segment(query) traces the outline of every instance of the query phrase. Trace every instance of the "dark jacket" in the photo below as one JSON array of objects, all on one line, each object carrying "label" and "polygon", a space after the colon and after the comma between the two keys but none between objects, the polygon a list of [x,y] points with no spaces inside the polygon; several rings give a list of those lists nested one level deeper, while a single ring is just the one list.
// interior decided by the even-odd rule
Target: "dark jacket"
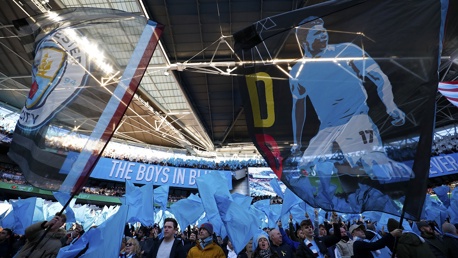
[{"label": "dark jacket", "polygon": [[458,258],[458,249],[456,249],[458,246],[458,236],[454,235],[450,235],[447,233],[446,232],[443,236],[443,240],[446,245],[448,248],[449,254],[448,252],[448,257]]},{"label": "dark jacket", "polygon": [[[175,239],[170,253],[170,258],[184,258],[187,256],[183,247],[183,243],[181,240]],[[153,244],[153,246],[151,250],[148,258],[156,258],[160,246],[163,240],[164,239],[161,239]]]},{"label": "dark jacket", "polygon": [[434,235],[430,235],[422,234],[421,236],[425,239],[434,255],[433,257],[440,258],[447,258],[448,250],[448,248],[444,242],[440,237]]},{"label": "dark jacket", "polygon": [[197,242],[196,241],[186,240],[184,242],[184,253],[187,254],[191,248],[195,246]]},{"label": "dark jacket", "polygon": [[[340,228],[338,224],[334,224],[333,226],[334,230],[334,234],[322,237],[314,237],[314,240],[319,250],[323,255],[327,255],[329,258],[332,255],[328,252],[328,248],[337,244],[341,239]],[[299,258],[315,258],[314,254],[310,248],[306,246],[305,241],[301,241],[297,249],[296,253],[296,257]]]},{"label": "dark jacket", "polygon": [[383,248],[394,242],[394,237],[389,233],[388,233],[380,239],[374,242],[366,242],[362,240],[360,240],[354,241],[353,246],[353,254],[354,252],[353,258],[373,258],[371,251],[375,251]]},{"label": "dark jacket", "polygon": [[436,257],[437,258],[450,258],[454,256],[448,256],[449,252],[449,248],[445,243],[440,236],[432,235],[427,235],[422,233],[421,235],[429,245],[429,246]]},{"label": "dark jacket", "polygon": [[435,257],[430,248],[427,243],[424,242],[424,239],[422,239],[414,233],[403,233],[401,237],[399,237],[396,250],[396,256],[399,258],[424,258]]},{"label": "dark jacket", "polygon": [[147,238],[139,242],[140,247],[143,252],[143,257],[149,257],[151,256],[150,253],[153,249],[155,244],[156,244],[160,241],[155,240],[152,238]]},{"label": "dark jacket", "polygon": [[[259,246],[253,253],[252,258],[264,258],[266,257],[262,257],[259,252],[260,252]],[[270,251],[271,251],[270,257],[267,258],[280,258],[281,256],[270,247]]]},{"label": "dark jacket", "polygon": [[294,253],[293,249],[290,245],[286,243],[282,243],[280,246],[276,246],[272,244],[272,242],[271,241],[270,246],[274,253],[277,253],[280,257],[285,258],[294,258]]}]

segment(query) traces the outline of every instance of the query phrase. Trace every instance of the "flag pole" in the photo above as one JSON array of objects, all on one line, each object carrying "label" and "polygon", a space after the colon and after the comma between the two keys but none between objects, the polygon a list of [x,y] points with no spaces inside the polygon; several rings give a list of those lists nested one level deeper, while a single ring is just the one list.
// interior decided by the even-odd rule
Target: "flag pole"
[{"label": "flag pole", "polygon": [[[402,228],[402,226],[405,214],[405,208],[406,206],[404,202],[404,204],[401,213],[398,229]],[[395,240],[393,247],[393,249],[392,253],[391,258],[395,258],[396,256],[396,254],[398,242],[399,237],[396,237]],[[407,198],[406,199],[407,201]]]}]

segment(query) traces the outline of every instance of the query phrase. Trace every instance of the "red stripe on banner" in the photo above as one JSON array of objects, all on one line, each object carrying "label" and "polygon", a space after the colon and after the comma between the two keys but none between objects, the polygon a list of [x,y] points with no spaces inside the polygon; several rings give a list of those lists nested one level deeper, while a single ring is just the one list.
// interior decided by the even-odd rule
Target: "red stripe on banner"
[{"label": "red stripe on banner", "polygon": [[[113,134],[133,97],[138,87],[152,57],[160,37],[163,31],[163,25],[156,24],[153,34],[148,42],[148,46],[144,52],[135,72],[130,81],[129,86],[122,98],[116,110],[107,127],[101,137],[101,140],[105,141],[104,148],[113,135]],[[97,153],[93,152],[87,162],[80,176],[72,189],[72,194],[77,194],[84,185],[91,173],[91,172],[101,155],[101,149]],[[113,128],[109,126],[113,124]]]},{"label": "red stripe on banner", "polygon": [[453,101],[458,102],[458,98],[450,97],[446,97],[449,101]]},{"label": "red stripe on banner", "polygon": [[450,92],[458,92],[458,88],[449,89],[445,88],[439,88],[439,91]]}]

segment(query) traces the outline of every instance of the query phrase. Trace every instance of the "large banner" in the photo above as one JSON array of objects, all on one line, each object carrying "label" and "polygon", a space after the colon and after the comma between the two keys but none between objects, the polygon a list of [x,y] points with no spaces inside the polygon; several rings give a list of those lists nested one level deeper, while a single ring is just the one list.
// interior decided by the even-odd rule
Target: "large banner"
[{"label": "large banner", "polygon": [[[228,189],[232,189],[232,171],[202,169],[178,167],[158,165],[114,159],[106,158],[101,157],[96,164],[90,177],[99,179],[122,182],[129,181],[136,184],[146,184],[151,183],[154,185],[168,185],[173,187],[188,188],[197,188],[196,179],[208,173],[221,173],[226,178]],[[70,152],[59,173],[62,174],[68,174],[71,170],[72,160],[76,158],[79,153]]]},{"label": "large banner", "polygon": [[[104,148],[114,133],[132,98],[150,61],[162,31],[162,26],[139,15],[112,9],[84,8],[72,8],[15,21],[15,25],[23,37],[23,42],[33,43],[34,62],[32,68],[32,85],[14,132],[14,137],[8,154],[20,167],[28,182],[39,188],[77,193],[85,183]],[[53,145],[60,144],[51,141],[55,127],[66,129],[70,133],[75,130],[81,138],[83,148],[78,149],[78,157],[73,160],[70,173],[65,175],[58,173],[67,156],[52,153]]]},{"label": "large banner", "polygon": [[[260,20],[251,26],[234,34],[237,56],[244,66],[240,69],[245,75],[240,81],[248,125],[255,145],[279,178],[298,196],[314,207],[349,213],[359,213],[365,210],[378,210],[400,215],[404,206],[408,216],[419,218],[425,195],[435,111],[435,99],[438,82],[438,67],[447,1],[433,0],[417,1],[379,0],[346,0],[340,1],[330,1]],[[386,141],[402,135],[420,138],[413,169],[387,155],[384,147]],[[416,192],[405,193],[409,188]]]}]

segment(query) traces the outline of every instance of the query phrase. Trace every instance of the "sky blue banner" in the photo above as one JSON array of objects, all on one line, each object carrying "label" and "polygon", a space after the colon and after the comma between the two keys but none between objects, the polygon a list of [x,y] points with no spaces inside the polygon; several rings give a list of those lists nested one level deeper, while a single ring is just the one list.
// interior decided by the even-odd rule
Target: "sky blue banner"
[{"label": "sky blue banner", "polygon": [[[429,178],[449,175],[453,174],[458,173],[458,153],[454,153],[452,154],[436,156],[431,157],[430,163]],[[409,160],[411,161],[407,161],[404,163],[412,168],[413,160]]]},{"label": "sky blue banner", "polygon": [[[231,171],[211,170],[165,166],[156,165],[106,158],[100,158],[100,159],[89,177],[93,178],[123,182],[127,179],[133,183],[144,184],[152,182],[155,185],[163,185],[168,184],[173,187],[193,188],[197,188],[196,182],[196,178],[206,174],[216,172],[223,173],[227,180],[228,188],[232,190],[232,175]],[[60,173],[67,174],[71,167],[72,161],[76,155],[76,154],[70,151]]]}]

